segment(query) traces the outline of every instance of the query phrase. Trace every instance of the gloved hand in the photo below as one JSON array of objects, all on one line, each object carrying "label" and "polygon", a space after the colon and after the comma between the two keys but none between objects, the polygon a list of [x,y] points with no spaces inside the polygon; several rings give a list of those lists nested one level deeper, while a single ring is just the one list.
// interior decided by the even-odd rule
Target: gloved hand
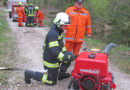
[{"label": "gloved hand", "polygon": [[77,58],[78,55],[75,56],[73,53],[74,52],[66,51],[64,54],[63,61],[72,61]]},{"label": "gloved hand", "polygon": [[69,51],[66,51],[65,54],[67,54],[71,56],[72,58],[74,56],[73,52]]},{"label": "gloved hand", "polygon": [[70,61],[70,57],[71,59],[70,55],[66,54],[64,54],[63,61],[68,61],[66,62]]}]

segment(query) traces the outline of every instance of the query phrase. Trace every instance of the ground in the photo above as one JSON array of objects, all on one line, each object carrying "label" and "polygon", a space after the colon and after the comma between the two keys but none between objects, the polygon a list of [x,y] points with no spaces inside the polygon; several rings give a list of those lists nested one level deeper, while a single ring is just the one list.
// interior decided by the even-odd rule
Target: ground
[{"label": "ground", "polygon": [[[43,54],[42,48],[46,34],[48,31],[50,27],[44,27],[40,28],[36,27],[37,28],[23,27],[18,27],[17,22],[13,23],[11,18],[10,20],[7,16],[7,20],[10,28],[14,36],[14,38],[16,42],[16,54],[17,62],[16,67],[22,68],[23,70],[23,71],[15,71],[13,72],[13,76],[8,80],[8,84],[7,87],[3,87],[0,89],[5,90],[67,90],[67,88],[71,79],[69,78],[62,81],[58,81],[56,86],[48,86],[43,84],[43,83],[32,80],[32,83],[30,84],[26,84],[24,81],[24,73],[24,69],[30,69],[36,71],[44,71],[42,59],[42,52]],[[130,86],[130,75],[128,75],[123,72],[116,67],[109,63],[109,68],[108,70],[113,73],[115,80],[116,86],[117,84],[117,89],[115,90],[129,90]],[[73,68],[74,64],[74,61],[69,68],[67,72],[71,72]]]}]

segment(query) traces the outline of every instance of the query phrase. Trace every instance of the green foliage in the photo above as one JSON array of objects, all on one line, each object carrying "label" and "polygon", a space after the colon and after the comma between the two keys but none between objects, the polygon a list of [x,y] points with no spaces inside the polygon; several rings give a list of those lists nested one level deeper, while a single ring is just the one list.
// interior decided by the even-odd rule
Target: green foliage
[{"label": "green foliage", "polygon": [[[126,73],[130,74],[130,47],[128,47],[123,45],[119,45],[116,47],[114,47],[110,49],[108,56],[110,60],[111,63],[112,61],[114,65],[117,66]],[[102,52],[105,48],[107,44],[102,42],[102,41],[89,38],[85,38],[85,41],[86,45],[84,46],[87,46],[87,51],[88,51],[93,48],[96,48],[102,50],[99,52]]]},{"label": "green foliage", "polygon": [[[107,40],[108,38],[107,42],[108,41],[112,40],[110,41],[114,42],[127,45],[128,46],[130,46],[130,16],[128,12],[130,9],[129,3],[128,0],[123,0],[123,1],[121,0],[119,3],[118,1],[115,7],[115,11],[113,13],[111,20],[111,25],[113,28],[111,33],[108,37]],[[112,14],[112,11],[111,12]]]},{"label": "green foliage", "polygon": [[[88,0],[86,5],[84,6],[88,7],[89,11],[91,15],[92,24],[93,34],[93,35],[97,35],[99,39],[101,39],[100,36],[102,36],[102,40],[103,40],[108,43],[110,42],[114,42],[120,44],[124,44],[128,46],[130,46],[130,16],[128,12],[130,9],[130,5],[129,7],[130,1],[128,0]],[[106,36],[105,35],[103,32],[107,33],[104,28],[104,26],[107,24],[111,25],[112,29],[111,27],[111,33]]]},{"label": "green foliage", "polygon": [[105,21],[107,18],[108,12],[106,11],[108,4],[109,6],[109,1],[107,0],[90,0],[89,3],[91,7],[91,11],[92,9],[91,13],[92,12],[94,16],[93,15],[94,19],[101,20],[101,22]]}]

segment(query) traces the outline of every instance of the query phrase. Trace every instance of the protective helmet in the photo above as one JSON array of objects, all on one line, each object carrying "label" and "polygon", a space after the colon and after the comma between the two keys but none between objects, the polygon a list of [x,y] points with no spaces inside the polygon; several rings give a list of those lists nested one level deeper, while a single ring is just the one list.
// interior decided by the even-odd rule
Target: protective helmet
[{"label": "protective helmet", "polygon": [[69,25],[70,24],[70,20],[69,16],[65,13],[63,12],[61,12],[57,14],[53,22],[53,23],[57,25],[57,27],[60,27],[62,25]]},{"label": "protective helmet", "polygon": [[23,4],[20,2],[17,4],[20,6]]},{"label": "protective helmet", "polygon": [[40,8],[37,6],[36,5],[35,10],[38,10]]},{"label": "protective helmet", "polygon": [[83,0],[73,0],[78,3],[83,3]]}]

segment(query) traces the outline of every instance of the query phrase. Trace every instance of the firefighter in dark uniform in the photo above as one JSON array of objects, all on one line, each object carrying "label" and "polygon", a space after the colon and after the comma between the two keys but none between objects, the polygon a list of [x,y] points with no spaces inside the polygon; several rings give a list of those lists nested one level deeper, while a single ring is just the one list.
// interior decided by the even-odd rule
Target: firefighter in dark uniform
[{"label": "firefighter in dark uniform", "polygon": [[31,79],[32,79],[43,82],[44,83],[48,85],[55,85],[57,82],[57,77],[59,81],[60,80],[70,77],[70,74],[65,72],[67,71],[67,69],[69,66],[73,57],[74,57],[73,53],[66,50],[66,48],[64,46],[63,40],[62,33],[65,32],[66,27],[70,24],[70,19],[68,15],[65,13],[61,12],[57,14],[55,19],[54,20],[50,30],[46,36],[45,43],[44,41],[44,46],[43,61],[44,69],[48,71],[47,72],[46,74],[44,73],[43,75],[43,73],[29,70],[25,70],[25,81],[28,85],[29,84],[31,83]]},{"label": "firefighter in dark uniform", "polygon": [[26,2],[24,10],[25,11],[26,19],[26,26],[27,26],[28,14],[28,4]]},{"label": "firefighter in dark uniform", "polygon": [[33,4],[30,4],[28,7],[28,13],[27,26],[33,27],[34,19],[34,15],[35,7],[34,9]]}]

